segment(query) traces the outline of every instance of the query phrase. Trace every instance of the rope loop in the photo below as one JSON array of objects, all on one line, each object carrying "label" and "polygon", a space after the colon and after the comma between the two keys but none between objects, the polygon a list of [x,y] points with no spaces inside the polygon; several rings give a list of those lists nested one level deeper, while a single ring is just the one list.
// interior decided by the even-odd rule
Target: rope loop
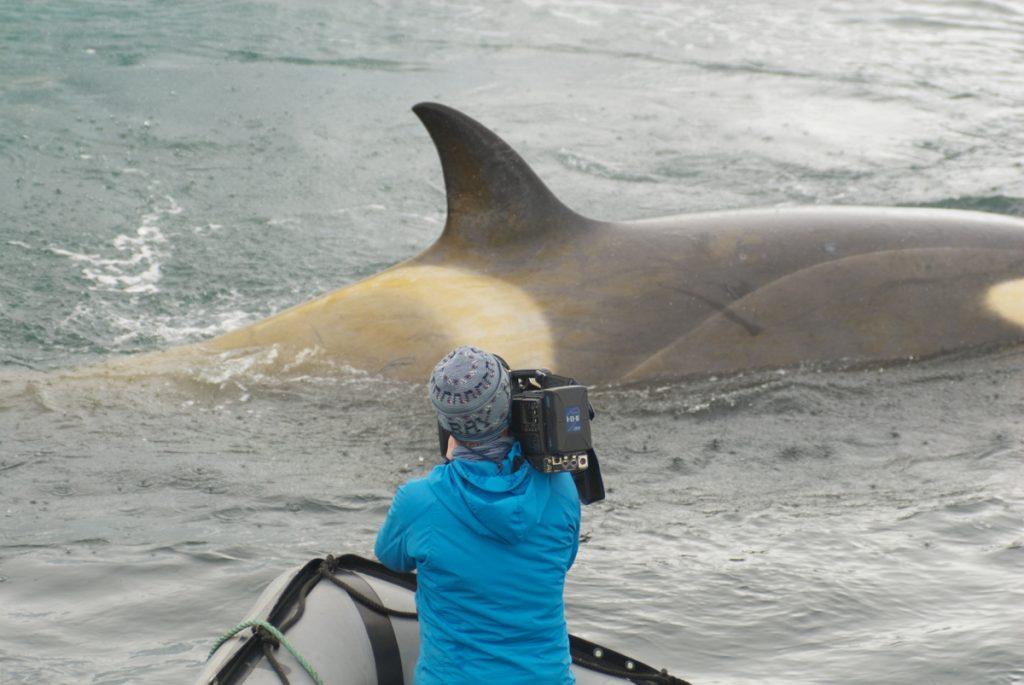
[{"label": "rope loop", "polygon": [[238,624],[218,640],[213,647],[207,657],[207,662],[222,645],[237,634],[247,628],[254,628],[255,635],[264,640],[264,632],[286,648],[317,685],[324,685],[324,682],[315,670],[275,626],[264,620],[249,620]]}]

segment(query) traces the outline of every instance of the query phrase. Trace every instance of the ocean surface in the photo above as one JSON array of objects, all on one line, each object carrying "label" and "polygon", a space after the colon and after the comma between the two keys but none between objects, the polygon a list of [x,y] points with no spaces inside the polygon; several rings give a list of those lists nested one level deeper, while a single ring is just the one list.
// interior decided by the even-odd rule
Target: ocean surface
[{"label": "ocean surface", "polygon": [[[664,2],[613,0],[523,0],[506,3],[271,0],[212,2],[0,1],[0,683],[186,683],[194,680],[213,641],[242,617],[270,578],[314,556],[343,552],[368,554],[395,487],[435,464],[436,439],[424,390],[350,369],[325,377],[268,377],[239,362],[126,381],[70,371],[106,359],[205,339],[364,277],[422,250],[440,234],[446,208],[440,168],[428,136],[408,108],[425,99],[457,106],[506,137],[568,205],[594,218],[627,219],[711,209],[809,204],[926,205],[1024,215],[1024,5],[1009,0]],[[804,367],[661,385],[595,388],[595,434],[609,491],[607,501],[584,509],[585,541],[566,588],[570,630],[699,684],[1024,684],[1024,350],[837,371]]]}]

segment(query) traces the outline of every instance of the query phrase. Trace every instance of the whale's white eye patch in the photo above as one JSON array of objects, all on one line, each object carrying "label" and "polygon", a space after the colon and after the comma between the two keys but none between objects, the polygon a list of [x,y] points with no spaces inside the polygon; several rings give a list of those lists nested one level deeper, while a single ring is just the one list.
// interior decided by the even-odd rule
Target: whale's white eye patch
[{"label": "whale's white eye patch", "polygon": [[985,296],[985,304],[988,309],[1003,319],[1024,329],[1024,279],[1015,279],[1017,280],[1006,281],[993,286],[988,290]]}]

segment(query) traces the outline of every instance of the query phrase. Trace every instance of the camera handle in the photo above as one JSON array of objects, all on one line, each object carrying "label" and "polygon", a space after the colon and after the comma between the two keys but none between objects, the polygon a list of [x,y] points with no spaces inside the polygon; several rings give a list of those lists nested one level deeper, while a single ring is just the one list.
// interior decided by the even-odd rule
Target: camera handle
[{"label": "camera handle", "polygon": [[605,491],[598,458],[593,448],[587,450],[588,458],[588,467],[583,471],[574,473],[573,477],[581,504],[588,505],[605,499]]},{"label": "camera handle", "polygon": [[[551,373],[548,369],[540,368],[536,369],[525,369],[509,371],[510,381],[513,387],[513,394],[517,391],[523,391],[531,389],[541,389],[559,387],[570,385],[579,385],[576,379]],[[593,405],[588,402],[588,409],[590,421],[594,419],[596,415]]]}]

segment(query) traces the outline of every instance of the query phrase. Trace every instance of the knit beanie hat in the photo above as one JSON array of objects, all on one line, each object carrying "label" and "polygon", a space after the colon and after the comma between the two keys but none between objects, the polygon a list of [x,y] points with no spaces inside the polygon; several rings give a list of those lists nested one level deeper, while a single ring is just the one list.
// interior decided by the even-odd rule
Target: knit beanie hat
[{"label": "knit beanie hat", "polygon": [[429,383],[430,399],[437,412],[439,423],[461,442],[486,442],[498,436],[509,425],[510,400],[511,390],[508,372],[495,356],[474,347],[463,346],[455,349],[438,362],[433,371]]}]

